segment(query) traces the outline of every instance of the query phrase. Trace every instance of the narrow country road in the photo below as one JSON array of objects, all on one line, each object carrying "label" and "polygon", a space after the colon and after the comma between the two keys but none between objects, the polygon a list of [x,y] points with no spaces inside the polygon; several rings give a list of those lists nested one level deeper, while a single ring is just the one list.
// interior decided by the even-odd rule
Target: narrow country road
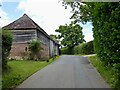
[{"label": "narrow country road", "polygon": [[109,88],[109,86],[98,73],[92,66],[86,57],[71,55],[64,55],[60,57],[59,60],[57,60],[51,64],[39,71],[31,76],[20,85],[16,88]]}]

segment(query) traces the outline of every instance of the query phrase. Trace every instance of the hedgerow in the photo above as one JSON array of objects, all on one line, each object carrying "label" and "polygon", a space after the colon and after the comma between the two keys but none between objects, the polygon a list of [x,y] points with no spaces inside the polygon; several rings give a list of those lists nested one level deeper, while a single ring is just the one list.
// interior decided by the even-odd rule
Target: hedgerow
[{"label": "hedgerow", "polygon": [[3,71],[7,69],[7,59],[10,53],[12,42],[13,38],[12,33],[8,30],[4,29],[0,30],[2,31],[1,34],[2,32],[1,36],[2,34],[2,67]]},{"label": "hedgerow", "polygon": [[74,48],[74,54],[94,54],[94,50],[93,41],[89,41],[91,42],[83,43],[79,45]]},{"label": "hedgerow", "polygon": [[93,30],[94,34],[94,38],[95,50],[98,55],[101,59],[102,60],[106,63],[105,64],[109,65],[110,63],[110,65],[116,63],[120,63],[120,54],[119,56],[120,52],[120,20],[119,22],[120,18],[119,16],[120,14],[120,4],[118,3],[99,3],[101,4],[96,3],[98,4],[93,4],[95,5],[93,11],[94,9],[93,15],[94,13],[93,22],[93,26],[94,26]]},{"label": "hedgerow", "polygon": [[61,54],[94,54],[94,50],[93,41],[91,41],[89,42],[80,44],[74,47],[73,51],[72,48],[64,48],[66,47],[62,48],[61,49]]}]

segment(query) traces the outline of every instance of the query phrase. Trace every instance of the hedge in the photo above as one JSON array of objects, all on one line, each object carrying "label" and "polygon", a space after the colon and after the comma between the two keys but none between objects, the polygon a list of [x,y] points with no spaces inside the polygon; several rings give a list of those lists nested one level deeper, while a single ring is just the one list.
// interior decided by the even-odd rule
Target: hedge
[{"label": "hedge", "polygon": [[73,55],[74,53],[74,49],[72,48],[67,48],[65,47],[60,49],[61,54]]},{"label": "hedge", "polygon": [[61,54],[94,54],[94,50],[93,41],[91,41],[89,42],[80,44],[76,46],[75,46],[73,50],[70,48],[61,48]]},{"label": "hedge", "polygon": [[93,41],[89,41],[91,42],[83,43],[75,47],[74,48],[74,54],[94,54],[94,50]]},{"label": "hedge", "polygon": [[100,4],[96,3],[98,4],[94,4],[93,15],[94,13],[93,20],[93,24],[94,40],[95,50],[97,54],[105,64],[109,65],[109,64],[111,65],[115,63],[120,63],[120,3],[98,3]]},{"label": "hedge", "polygon": [[5,70],[7,69],[7,57],[9,56],[11,48],[13,38],[12,33],[8,30],[3,29],[1,30],[2,32],[2,69]]}]

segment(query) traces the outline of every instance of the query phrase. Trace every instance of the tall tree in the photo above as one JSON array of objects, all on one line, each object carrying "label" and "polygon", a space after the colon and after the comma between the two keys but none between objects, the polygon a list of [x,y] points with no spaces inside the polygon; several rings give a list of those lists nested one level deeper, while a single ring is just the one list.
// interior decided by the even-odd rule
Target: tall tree
[{"label": "tall tree", "polygon": [[58,37],[56,36],[58,35],[50,34],[50,37],[55,41],[59,43],[60,41]]},{"label": "tall tree", "polygon": [[56,35],[52,34],[51,33],[50,37],[55,40],[57,40],[58,39]]},{"label": "tall tree", "polygon": [[59,40],[60,39],[62,39],[61,42],[62,45],[72,50],[73,48],[81,43],[85,42],[83,33],[82,32],[82,27],[79,26],[81,25],[75,24],[73,22],[68,25],[67,24],[65,25],[61,25],[58,27],[60,28],[54,31],[61,33],[58,35]]}]

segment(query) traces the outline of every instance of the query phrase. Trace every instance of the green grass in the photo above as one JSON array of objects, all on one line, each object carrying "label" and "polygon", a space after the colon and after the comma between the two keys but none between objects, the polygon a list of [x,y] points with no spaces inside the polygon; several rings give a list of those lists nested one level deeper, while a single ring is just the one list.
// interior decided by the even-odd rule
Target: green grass
[{"label": "green grass", "polygon": [[[53,62],[55,60],[51,59],[50,58],[49,62],[43,61],[36,61],[24,60],[20,61],[20,60],[15,61],[17,60],[10,61],[8,62],[9,70],[7,70],[7,71],[3,73],[3,80],[2,87],[5,88],[15,88],[17,86],[30,76],[34,73],[43,68],[47,65]],[[56,60],[59,58],[57,57],[54,59]]]},{"label": "green grass", "polygon": [[114,73],[113,68],[109,66],[105,66],[100,60],[97,56],[90,56],[89,59],[92,64],[97,70],[107,83],[113,88],[114,88],[114,80],[115,82],[114,77]]},{"label": "green grass", "polygon": [[0,90],[2,89],[2,76],[0,71]]}]

